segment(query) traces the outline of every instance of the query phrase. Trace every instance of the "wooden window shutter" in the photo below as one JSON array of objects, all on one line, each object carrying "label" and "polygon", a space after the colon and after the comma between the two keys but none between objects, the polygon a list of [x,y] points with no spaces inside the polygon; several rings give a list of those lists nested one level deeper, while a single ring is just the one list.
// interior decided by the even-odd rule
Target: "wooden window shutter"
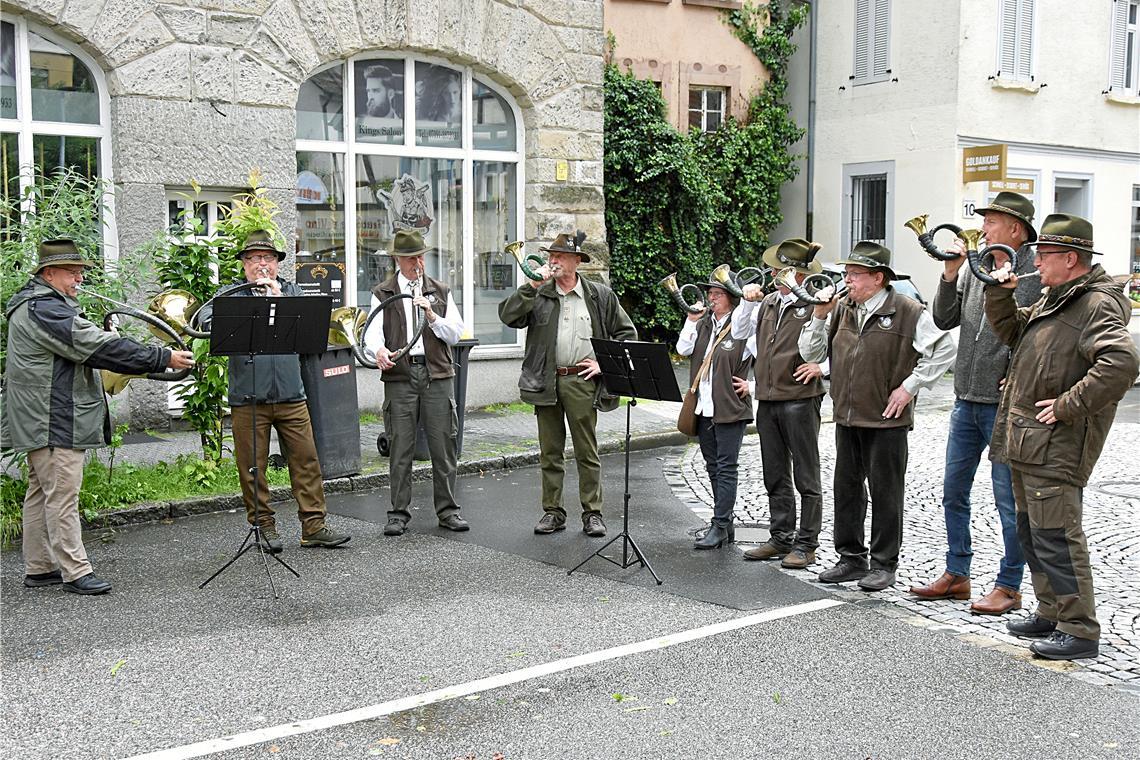
[{"label": "wooden window shutter", "polygon": [[1033,23],[1034,0],[1002,0],[999,36],[998,76],[1011,79],[1028,80],[1033,79],[1032,62]]},{"label": "wooden window shutter", "polygon": [[874,43],[871,77],[886,79],[889,67],[889,0],[875,0],[874,29],[873,39]]},{"label": "wooden window shutter", "polygon": [[1109,87],[1114,90],[1122,90],[1126,88],[1127,37],[1127,29],[1129,5],[1129,0],[1113,0],[1112,8],[1111,49]]},{"label": "wooden window shutter", "polygon": [[854,80],[858,82],[867,80],[870,75],[871,43],[872,28],[871,24],[872,0],[856,0],[855,6],[854,75]]}]

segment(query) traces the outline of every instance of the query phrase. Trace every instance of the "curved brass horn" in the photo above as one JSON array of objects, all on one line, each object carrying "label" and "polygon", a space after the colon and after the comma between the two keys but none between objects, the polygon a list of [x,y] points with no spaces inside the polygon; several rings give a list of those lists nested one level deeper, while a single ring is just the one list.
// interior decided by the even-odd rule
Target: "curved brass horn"
[{"label": "curved brass horn", "polygon": [[[148,303],[147,312],[173,327],[181,334],[194,338],[209,338],[209,333],[196,330],[190,326],[190,322],[200,308],[200,304],[194,296],[186,290],[173,289],[156,294]],[[161,339],[166,340],[166,334],[151,326],[150,331]]]},{"label": "curved brass horn", "polygon": [[361,365],[367,366],[368,361],[364,354],[361,344],[363,336],[363,329],[367,320],[367,315],[363,309],[352,307],[340,307],[331,311],[328,341],[328,345],[334,347],[351,347],[354,356]]},{"label": "curved brass horn", "polygon": [[1002,251],[1009,257],[1012,270],[1016,271],[1017,265],[1017,252],[1011,247],[1001,244],[988,245],[980,251],[978,249],[980,240],[984,234],[982,230],[975,229],[961,230],[957,235],[967,245],[966,257],[971,271],[979,280],[988,285],[999,285],[1003,283],[991,275],[995,267],[993,255],[994,251]]},{"label": "curved brass horn", "polygon": [[693,314],[699,314],[704,311],[704,307],[700,306],[690,305],[686,300],[684,294],[686,289],[692,289],[698,293],[696,301],[701,301],[704,295],[696,285],[688,283],[679,287],[676,278],[676,273],[671,273],[660,281],[659,285],[667,290],[676,305],[683,311]]},{"label": "curved brass horn", "polygon": [[938,232],[945,229],[957,234],[963,230],[955,224],[947,223],[939,225],[928,232],[926,228],[928,213],[914,217],[903,224],[918,236],[918,243],[928,255],[937,260],[946,261],[958,258],[956,254],[948,253],[938,248],[933,241],[933,236]]},{"label": "curved brass horn", "polygon": [[[411,293],[401,292],[383,300],[369,313],[356,335],[357,344],[363,347],[364,343],[364,338],[373,320],[379,316],[387,306],[401,299],[415,299]],[[413,306],[413,335],[405,346],[389,354],[389,360],[394,363],[403,358],[414,344],[421,338],[428,321],[423,317],[420,310]],[[366,368],[379,369],[379,365],[375,362],[368,359],[362,347],[359,353],[354,352],[359,363]]]},{"label": "curved brass horn", "polygon": [[516,260],[524,275],[530,279],[536,281],[541,281],[543,278],[528,263],[535,262],[539,268],[546,265],[547,261],[541,256],[537,254],[529,254],[524,256],[520,253],[523,249],[525,245],[525,241],[519,240],[507,244],[504,249],[505,252],[511,254]]},{"label": "curved brass horn", "polygon": [[760,280],[762,289],[766,291],[770,289],[774,281],[771,271],[766,268],[746,267],[738,272],[733,272],[728,264],[721,264],[710,273],[710,281],[715,281],[719,283],[733,296],[739,298],[743,297],[743,287]]},{"label": "curved brass horn", "polygon": [[[119,314],[138,319],[147,323],[151,332],[179,350],[188,350],[176,328],[151,314],[101,294],[89,288],[78,285],[77,289],[86,294],[108,302],[118,307],[105,313],[103,323],[104,330],[110,331],[114,329],[114,317]],[[117,373],[105,370],[100,373],[104,389],[110,396],[123,390],[132,378],[138,377],[167,382],[175,382],[183,380],[191,373],[192,367],[171,372],[159,372],[136,376]]]},{"label": "curved brass horn", "polygon": [[[775,284],[785,287],[799,298],[803,302],[811,304],[823,304],[828,303],[846,294],[846,289],[845,281],[841,280],[837,283],[824,273],[819,273],[808,275],[801,284],[795,280],[796,271],[794,267],[785,267],[774,277]],[[830,298],[822,298],[817,294],[826,287],[836,287]]]}]

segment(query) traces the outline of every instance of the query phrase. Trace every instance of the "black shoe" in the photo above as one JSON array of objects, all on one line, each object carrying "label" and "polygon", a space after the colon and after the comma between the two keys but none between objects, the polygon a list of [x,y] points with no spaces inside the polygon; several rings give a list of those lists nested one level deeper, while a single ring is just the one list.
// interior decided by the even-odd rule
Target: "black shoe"
[{"label": "black shoe", "polygon": [[1061,631],[1054,631],[1046,640],[1033,642],[1029,647],[1030,651],[1036,656],[1052,660],[1067,660],[1095,658],[1099,655],[1099,641],[1083,639]]},{"label": "black shoe", "polygon": [[470,527],[469,523],[456,512],[439,520],[439,526],[455,532],[469,531]]},{"label": "black shoe", "polygon": [[534,528],[534,533],[539,534],[549,534],[566,529],[565,518],[554,512],[546,512]]},{"label": "black shoe", "polygon": [[727,527],[713,523],[705,534],[694,542],[693,549],[703,550],[720,548],[724,544],[734,542],[734,530],[732,526]]},{"label": "black shoe", "polygon": [[383,532],[385,536],[398,536],[403,534],[406,529],[406,522],[397,518],[390,518],[385,525]]},{"label": "black shoe", "polygon": [[1024,618],[1008,621],[1006,625],[1008,631],[1015,636],[1026,638],[1038,638],[1047,636],[1055,631],[1056,622],[1045,619],[1034,613]]},{"label": "black shoe", "polygon": [[606,528],[600,512],[589,512],[583,518],[583,531],[587,536],[594,537],[604,537],[606,534]]},{"label": "black shoe", "polygon": [[279,534],[275,526],[261,527],[260,532],[263,538],[268,551],[272,554],[279,554],[283,552],[283,544]]},{"label": "black shoe", "polygon": [[833,568],[821,572],[818,576],[818,581],[824,583],[839,583],[862,579],[868,575],[869,569],[861,566],[849,560],[840,560]]},{"label": "black shoe", "polygon": [[102,594],[110,591],[113,587],[110,583],[96,577],[93,572],[69,582],[65,582],[62,584],[65,591],[83,595],[93,595]]},{"label": "black shoe", "polygon": [[24,576],[24,586],[31,588],[62,584],[63,582],[62,576],[60,570],[54,570],[46,573],[28,574]]},{"label": "black shoe", "polygon": [[879,568],[872,570],[857,582],[858,587],[866,591],[880,591],[894,585],[896,581],[896,576],[894,572]]}]

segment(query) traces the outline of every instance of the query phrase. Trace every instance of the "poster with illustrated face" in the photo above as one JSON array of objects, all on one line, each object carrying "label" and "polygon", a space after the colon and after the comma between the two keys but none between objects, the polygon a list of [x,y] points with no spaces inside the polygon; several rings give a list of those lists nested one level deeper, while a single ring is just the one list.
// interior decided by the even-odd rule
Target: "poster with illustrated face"
[{"label": "poster with illustrated face", "polygon": [[434,202],[431,185],[406,173],[394,181],[390,191],[376,188],[377,198],[386,206],[390,235],[400,230],[418,230],[428,240],[435,217]]},{"label": "poster with illustrated face", "polygon": [[463,103],[460,73],[448,67],[417,62],[415,87],[416,103],[416,141],[418,145],[441,147],[458,147],[461,143],[461,134]]},{"label": "poster with illustrated face", "polygon": [[402,60],[365,60],[355,63],[356,137],[358,141],[392,144],[404,143],[404,64]]}]

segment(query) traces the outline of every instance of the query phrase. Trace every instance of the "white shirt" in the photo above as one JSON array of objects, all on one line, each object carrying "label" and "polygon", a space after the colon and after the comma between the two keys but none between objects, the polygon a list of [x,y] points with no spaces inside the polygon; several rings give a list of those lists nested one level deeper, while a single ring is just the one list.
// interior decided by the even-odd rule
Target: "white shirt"
[{"label": "white shirt", "polygon": [[[956,345],[951,335],[937,328],[928,310],[924,308],[920,313],[911,347],[920,355],[914,370],[900,385],[909,393],[914,396],[919,390],[932,387],[952,365],[956,356]],[[798,346],[801,355],[807,362],[819,362],[826,358],[828,349],[827,326],[828,320],[813,316],[805,325],[799,338]],[[866,314],[859,317],[860,329],[870,315],[874,314],[886,300],[887,291],[884,287],[864,303]]]},{"label": "white shirt", "polygon": [[[714,406],[711,377],[714,369],[710,363],[710,369],[702,378],[698,387],[698,397],[696,407],[696,415],[713,418],[714,414]],[[676,344],[676,352],[682,356],[691,356],[694,350],[698,335],[697,328],[699,321],[686,320]],[[713,317],[713,329],[710,335],[705,356],[716,347],[714,342],[732,314],[730,313],[719,319]],[[755,356],[755,336],[748,338],[743,357],[748,358]],[[736,338],[731,332],[728,338]]]},{"label": "white shirt", "polygon": [[[453,346],[461,339],[464,327],[460,312],[449,289],[445,316],[437,314],[436,320],[428,324],[428,328],[447,345]],[[364,350],[367,357],[374,361],[376,356],[375,349],[385,344],[382,316],[376,316],[364,337]],[[406,335],[411,336],[413,332],[413,307],[412,300],[404,298],[399,301],[404,311]],[[398,273],[397,282],[401,292],[410,292],[408,287],[411,282],[402,273]],[[421,337],[412,347],[408,353],[412,355],[424,355],[423,341]],[[370,310],[374,310],[380,303],[380,299],[372,294]],[[417,280],[416,285],[423,284]]]}]

